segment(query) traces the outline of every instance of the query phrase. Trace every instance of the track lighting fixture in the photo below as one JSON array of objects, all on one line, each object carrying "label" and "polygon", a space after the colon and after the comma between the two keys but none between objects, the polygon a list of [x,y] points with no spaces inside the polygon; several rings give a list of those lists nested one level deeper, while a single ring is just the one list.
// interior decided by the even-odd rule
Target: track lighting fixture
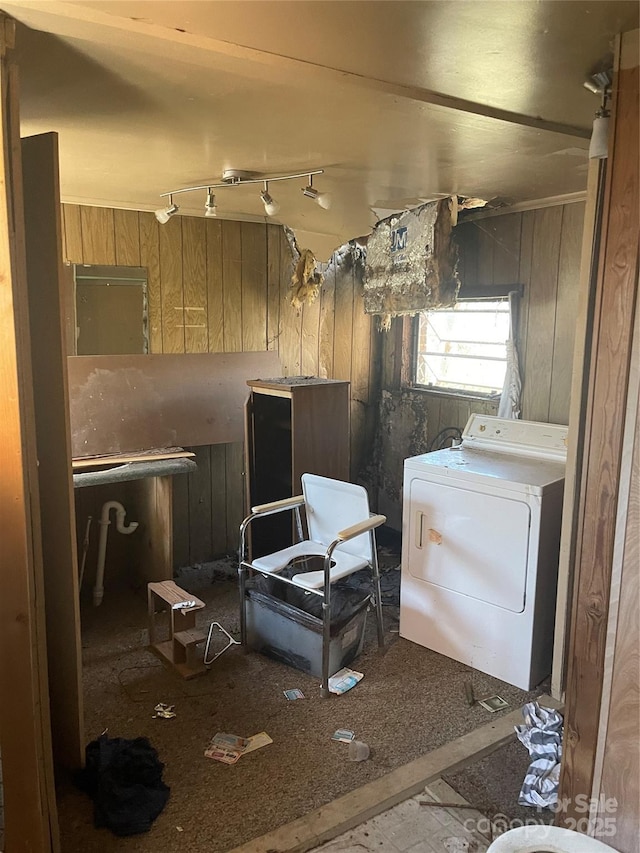
[{"label": "track lighting fixture", "polygon": [[322,193],[313,187],[313,173],[309,173],[309,184],[301,190],[304,196],[312,199],[323,209],[328,210],[331,205],[331,196],[327,193]]},{"label": "track lighting fixture", "polygon": [[608,103],[610,96],[613,77],[612,69],[602,69],[586,79],[583,85],[591,92],[601,97],[601,104],[595,115],[589,149],[589,159],[606,159],[608,154],[609,115]]},{"label": "track lighting fixture", "polygon": [[208,188],[206,200],[205,205],[205,217],[217,217],[217,208],[215,200],[215,196],[210,188]]},{"label": "track lighting fixture", "polygon": [[169,194],[169,206],[165,208],[161,208],[155,211],[155,216],[158,222],[165,225],[173,215],[179,210],[179,206],[173,203],[171,194]]},{"label": "track lighting fixture", "polygon": [[161,198],[169,198],[169,206],[155,211],[155,216],[160,223],[166,223],[179,209],[178,205],[173,203],[173,196],[182,193],[201,191],[206,192],[205,217],[213,217],[217,215],[217,208],[214,190],[248,184],[264,184],[259,196],[267,216],[275,216],[280,209],[280,204],[269,194],[269,183],[280,181],[308,178],[309,183],[302,191],[304,195],[313,199],[322,208],[329,209],[331,201],[330,194],[320,192],[313,187],[313,176],[323,174],[324,170],[320,169],[301,173],[270,176],[266,178],[255,173],[234,169],[228,169],[223,172],[221,182],[199,186],[185,187],[161,194]]},{"label": "track lighting fixture", "polygon": [[275,201],[268,191],[268,181],[264,181],[264,190],[260,193],[260,197],[264,205],[265,211],[268,216],[273,216],[277,214],[280,208],[279,203]]}]

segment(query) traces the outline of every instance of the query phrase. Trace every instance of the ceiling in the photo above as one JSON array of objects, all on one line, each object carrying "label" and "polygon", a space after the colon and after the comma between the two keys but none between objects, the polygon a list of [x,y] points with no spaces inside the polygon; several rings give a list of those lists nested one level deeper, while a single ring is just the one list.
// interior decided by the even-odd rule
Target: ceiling
[{"label": "ceiling", "polygon": [[[417,0],[386,2],[243,0],[78,0],[0,0],[0,7],[19,21],[16,56],[20,68],[22,135],[54,130],[59,133],[62,200],[77,203],[152,210],[161,205],[161,192],[219,181],[223,169],[234,168],[269,175],[324,169],[313,185],[332,194],[332,208],[326,212],[300,193],[305,180],[270,185],[282,208],[274,220],[294,228],[300,246],[311,248],[322,260],[346,240],[368,233],[381,215],[453,193],[516,203],[584,191],[590,124],[600,100],[582,86],[585,77],[611,52],[615,34],[638,27],[638,2],[564,0]],[[258,185],[222,188],[217,194],[219,217],[265,221]],[[203,215],[205,198],[203,192],[176,196],[183,214]]]}]

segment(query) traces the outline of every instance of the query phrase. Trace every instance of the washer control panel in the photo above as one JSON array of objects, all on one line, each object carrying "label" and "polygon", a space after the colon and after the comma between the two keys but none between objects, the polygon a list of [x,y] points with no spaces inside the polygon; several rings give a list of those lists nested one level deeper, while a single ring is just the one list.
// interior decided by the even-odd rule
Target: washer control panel
[{"label": "washer control panel", "polygon": [[462,445],[470,448],[490,450],[496,452],[512,453],[549,459],[566,460],[568,437],[568,426],[501,418],[473,413],[467,423],[462,436]]}]

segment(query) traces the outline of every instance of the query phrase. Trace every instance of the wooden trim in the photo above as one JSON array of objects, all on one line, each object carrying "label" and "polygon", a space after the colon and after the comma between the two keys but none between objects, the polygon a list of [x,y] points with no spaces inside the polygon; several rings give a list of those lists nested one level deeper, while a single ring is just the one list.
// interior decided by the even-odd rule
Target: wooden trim
[{"label": "wooden trim", "polygon": [[[586,416],[582,482],[579,495],[575,576],[563,753],[559,797],[569,805],[558,820],[567,824],[581,816],[576,809],[577,794],[591,796],[601,708],[617,504],[620,485],[620,472],[624,451],[623,436],[633,328],[638,282],[639,184],[637,146],[639,126],[639,94],[638,66],[620,70],[619,63],[614,82],[614,98],[601,250],[598,271]],[[624,35],[621,39],[637,39],[638,31]]]},{"label": "wooden trim", "polygon": [[588,197],[588,193],[584,191],[562,194],[538,199],[534,199],[516,203],[501,208],[485,210],[481,209],[474,213],[467,214],[460,218],[459,224],[463,224],[467,222],[496,217],[505,215],[517,212],[521,212],[581,202],[585,201]]},{"label": "wooden trim", "polygon": [[52,762],[47,679],[47,660],[43,608],[37,606],[44,599],[37,460],[28,311],[17,84],[17,71],[7,60],[5,34],[13,23],[0,14],[0,152],[0,332],[0,469],[2,473],[2,491],[0,497],[0,541],[2,545],[3,576],[0,603],[0,742],[2,757],[6,849],[17,853],[58,851],[59,845]]},{"label": "wooden trim", "polygon": [[590,340],[593,329],[593,315],[597,261],[599,255],[601,219],[607,160],[590,160],[588,180],[588,193],[583,230],[579,300],[574,351],[569,424],[569,437],[563,506],[562,529],[559,566],[551,692],[557,700],[564,696],[569,636],[569,606],[572,599],[573,582],[572,569],[575,559],[577,519],[577,493],[581,481],[582,461],[580,454],[584,441],[584,430],[588,372],[586,368],[590,357]]},{"label": "wooden trim", "polygon": [[[640,311],[636,310],[634,337],[623,447],[623,459],[612,568],[611,593],[603,683],[601,712],[595,761],[592,800],[615,797],[618,803],[616,815],[616,847],[620,850],[634,851],[633,842],[637,841],[638,821],[640,814],[640,699],[637,682],[640,647],[639,603],[640,587],[640,518]],[[603,821],[596,821],[595,830]]]},{"label": "wooden trim", "polygon": [[54,756],[57,763],[72,769],[82,766],[84,759],[84,734],[79,599],[74,501],[71,474],[71,454],[64,309],[62,294],[63,273],[62,268],[57,135],[48,133],[22,140],[25,224],[30,326],[43,550],[47,639]]}]

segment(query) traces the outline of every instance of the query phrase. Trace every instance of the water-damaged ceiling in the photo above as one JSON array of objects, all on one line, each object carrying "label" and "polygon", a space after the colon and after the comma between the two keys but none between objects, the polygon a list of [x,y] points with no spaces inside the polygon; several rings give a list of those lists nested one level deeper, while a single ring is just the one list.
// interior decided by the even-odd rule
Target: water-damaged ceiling
[{"label": "water-damaged ceiling", "polygon": [[[20,68],[23,135],[53,130],[59,132],[62,197],[69,202],[152,210],[161,205],[160,192],[219,181],[223,169],[234,168],[268,175],[324,169],[314,186],[332,194],[332,209],[325,211],[300,194],[305,181],[275,183],[269,188],[282,207],[274,220],[293,227],[300,243],[324,258],[345,240],[368,233],[379,215],[449,194],[522,202],[585,190],[588,138],[598,98],[583,87],[584,78],[612,49],[615,33],[638,27],[638,2],[562,0],[442,0],[381,2],[245,0],[78,0],[0,0],[0,7],[19,21],[16,54]],[[257,185],[221,189],[217,195],[218,213],[222,218],[265,219]],[[204,192],[180,196],[181,213],[204,215]]]}]

